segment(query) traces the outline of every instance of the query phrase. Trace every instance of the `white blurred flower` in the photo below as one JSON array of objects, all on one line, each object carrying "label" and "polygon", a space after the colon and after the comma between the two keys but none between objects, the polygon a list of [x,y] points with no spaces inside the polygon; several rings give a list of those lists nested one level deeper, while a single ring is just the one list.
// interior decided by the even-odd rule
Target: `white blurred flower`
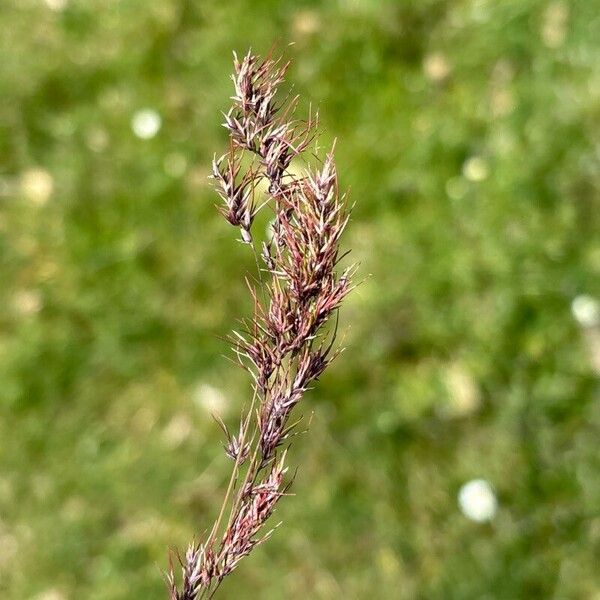
[{"label": "white blurred flower", "polygon": [[309,36],[320,30],[321,22],[318,13],[310,10],[302,10],[294,15],[292,26],[295,33],[300,36]]},{"label": "white blurred flower", "polygon": [[44,0],[45,3],[50,10],[57,11],[62,11],[67,7],[68,1],[69,0]]},{"label": "white blurred flower", "polygon": [[445,374],[445,382],[449,395],[450,404],[446,408],[448,416],[455,417],[465,417],[473,413],[479,409],[481,401],[479,389],[476,382],[469,372],[460,363],[455,363],[448,368]]},{"label": "white blurred flower", "polygon": [[52,175],[46,170],[39,168],[26,169],[21,175],[20,180],[20,186],[23,196],[33,203],[38,205],[42,205],[46,203],[52,194],[54,187],[54,181]]},{"label": "white blurred flower", "polygon": [[443,54],[437,52],[426,56],[423,62],[423,69],[427,78],[432,81],[438,83],[446,79],[450,73],[451,68],[446,58]]},{"label": "white blurred flower", "polygon": [[152,139],[158,132],[162,124],[162,119],[158,112],[152,109],[142,109],[134,114],[131,124],[132,129],[135,135],[141,139]]},{"label": "white blurred flower", "polygon": [[23,315],[31,315],[37,313],[42,309],[43,305],[42,297],[39,291],[35,290],[22,290],[15,293],[13,300],[13,305],[18,312]]},{"label": "white blurred flower", "polygon": [[463,168],[463,174],[466,179],[473,182],[480,182],[486,180],[489,174],[489,168],[487,162],[482,157],[474,156],[465,161]]},{"label": "white blurred flower", "polygon": [[193,395],[194,401],[199,408],[210,414],[216,413],[223,418],[227,408],[227,402],[225,396],[221,390],[207,383],[200,383],[196,388]]},{"label": "white blurred flower", "polygon": [[563,45],[566,37],[569,14],[569,8],[565,2],[557,1],[549,4],[543,16],[543,20],[541,30],[541,35],[544,42],[549,48],[558,48]]},{"label": "white blurred flower", "polygon": [[466,517],[477,522],[481,522],[490,521],[495,516],[498,506],[497,498],[490,484],[485,479],[476,479],[468,482],[461,487],[458,496],[458,503],[461,510]]},{"label": "white blurred flower", "polygon": [[66,600],[66,596],[62,592],[57,589],[53,588],[40,593],[39,595],[35,596],[35,600]]},{"label": "white blurred flower", "polygon": [[579,295],[572,301],[571,308],[572,313],[577,322],[583,327],[593,327],[600,324],[600,304],[594,297],[587,295]]}]

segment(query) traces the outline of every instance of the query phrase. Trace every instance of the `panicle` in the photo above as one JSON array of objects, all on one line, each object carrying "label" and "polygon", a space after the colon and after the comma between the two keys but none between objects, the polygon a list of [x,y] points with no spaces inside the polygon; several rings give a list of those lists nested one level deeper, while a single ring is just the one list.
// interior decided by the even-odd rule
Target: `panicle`
[{"label": "panicle", "polygon": [[[298,98],[277,100],[277,92],[289,65],[268,55],[264,60],[249,52],[240,60],[234,55],[234,86],[233,105],[225,115],[225,125],[230,137],[230,151],[212,162],[216,190],[222,201],[219,211],[231,225],[240,228],[242,239],[252,246],[258,266],[259,258],[253,241],[252,228],[256,214],[263,206],[270,206],[274,215],[271,238],[259,245],[262,264],[258,287],[247,284],[254,304],[253,316],[230,338],[239,363],[252,374],[253,394],[250,408],[242,416],[237,434],[231,435],[222,420],[217,419],[226,436],[225,454],[234,461],[233,471],[220,513],[204,543],[191,545],[182,562],[183,581],[181,591],[177,589],[172,569],[167,578],[171,600],[197,600],[213,596],[222,581],[254,547],[267,539],[272,532],[261,533],[291,481],[286,481],[286,448],[298,422],[291,421],[292,413],[310,387],[323,373],[339,351],[332,351],[336,334],[327,324],[353,286],[351,282],[355,267],[338,270],[340,239],[350,219],[345,195],[340,194],[333,150],[325,158],[318,168],[308,168],[303,175],[290,175],[289,168],[294,158],[303,155],[315,137],[316,119],[311,116],[303,122],[294,118]],[[266,183],[266,198],[257,199],[260,179]]]}]

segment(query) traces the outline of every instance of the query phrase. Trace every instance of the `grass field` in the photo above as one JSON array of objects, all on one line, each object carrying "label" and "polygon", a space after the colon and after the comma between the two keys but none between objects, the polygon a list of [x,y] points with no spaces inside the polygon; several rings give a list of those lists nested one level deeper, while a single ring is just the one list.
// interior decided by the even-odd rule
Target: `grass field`
[{"label": "grass field", "polygon": [[[326,145],[335,137],[341,179],[357,205],[345,240],[366,279],[341,312],[346,351],[310,395],[302,413],[312,418],[310,432],[295,440],[290,463],[299,467],[293,497],[283,500],[275,518],[285,523],[223,586],[221,598],[302,599],[600,599],[600,7],[596,1],[480,0],[159,0],[5,0],[0,5],[0,597],[9,600],[157,600],[167,598],[162,577],[169,546],[183,547],[215,517],[230,470],[211,411],[233,424],[250,387],[242,371],[232,370],[222,338],[250,308],[242,279],[254,264],[215,209],[216,198],[207,181],[212,156],[226,144],[220,116],[231,94],[231,51],[266,50],[275,42],[295,62],[288,79],[305,101],[320,109]],[[493,518],[481,523],[467,518],[458,505],[459,489],[472,479],[485,479],[499,503]]]}]

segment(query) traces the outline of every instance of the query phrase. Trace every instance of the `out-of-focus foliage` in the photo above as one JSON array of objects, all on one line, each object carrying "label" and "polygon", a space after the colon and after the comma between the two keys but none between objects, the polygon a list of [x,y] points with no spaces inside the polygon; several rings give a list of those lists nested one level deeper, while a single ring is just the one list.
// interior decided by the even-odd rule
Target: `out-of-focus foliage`
[{"label": "out-of-focus foliage", "polygon": [[[292,462],[300,466],[293,492],[277,512],[285,524],[222,587],[226,598],[460,598],[597,598],[600,593],[600,410],[598,376],[600,369],[600,12],[595,1],[479,0],[253,0],[3,0],[0,9],[0,597],[17,600],[166,598],[161,575],[169,545],[182,547],[215,516],[231,465],[224,458],[211,410],[233,423],[249,389],[244,375],[220,356],[227,351],[221,339],[250,308],[242,277],[254,264],[217,213],[206,178],[212,157],[226,142],[218,112],[228,106],[232,49],[266,51],[275,41],[295,62],[289,78],[305,101],[319,106],[327,144],[335,136],[342,182],[350,187],[356,210],[346,240],[367,279],[344,307],[340,326],[348,349],[313,392],[303,412],[312,418],[309,435],[295,437]],[[484,478],[495,491],[499,507],[492,521],[478,524],[461,514],[456,495],[466,481]]]}]

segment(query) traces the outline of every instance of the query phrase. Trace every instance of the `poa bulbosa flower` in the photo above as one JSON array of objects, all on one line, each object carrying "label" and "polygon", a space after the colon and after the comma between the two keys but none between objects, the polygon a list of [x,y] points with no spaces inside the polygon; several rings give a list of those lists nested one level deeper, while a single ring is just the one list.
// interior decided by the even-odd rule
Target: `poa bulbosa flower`
[{"label": "poa bulbosa flower", "polygon": [[[205,539],[191,544],[184,556],[177,556],[182,568],[182,582],[178,587],[172,567],[167,576],[171,600],[196,600],[212,597],[225,577],[257,546],[272,535],[267,523],[291,482],[286,465],[288,445],[298,423],[291,416],[304,395],[340,351],[335,349],[336,328],[330,324],[343,300],[352,289],[353,266],[340,270],[340,240],[349,218],[345,195],[340,193],[333,150],[310,167],[310,159],[316,154],[307,150],[317,138],[317,120],[310,115],[305,119],[296,118],[298,100],[278,92],[290,64],[269,56],[263,59],[249,52],[240,60],[234,54],[234,94],[224,124],[229,134],[229,150],[213,162],[214,185],[221,200],[220,211],[228,223],[240,230],[241,239],[255,255],[259,271],[257,280],[248,284],[255,311],[240,330],[232,333],[230,340],[239,364],[251,374],[253,394],[234,434],[220,421],[226,437],[225,453],[233,462],[232,475],[219,514]],[[251,230],[259,209],[274,211],[272,236],[259,246]],[[289,171],[293,160],[306,161],[302,176]],[[267,181],[265,198],[259,197],[257,183]]]}]

